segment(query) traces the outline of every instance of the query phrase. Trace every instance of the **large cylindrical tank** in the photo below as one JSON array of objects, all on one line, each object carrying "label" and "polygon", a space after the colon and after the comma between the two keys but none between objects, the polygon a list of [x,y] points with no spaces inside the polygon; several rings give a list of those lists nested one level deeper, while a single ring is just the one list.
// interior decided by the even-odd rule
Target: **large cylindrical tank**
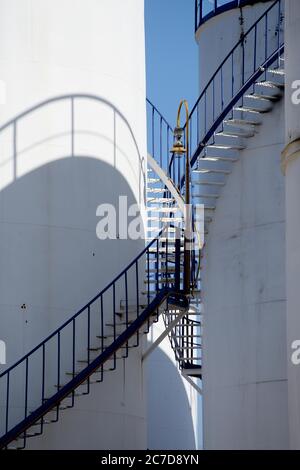
[{"label": "large cylindrical tank", "polygon": [[[285,280],[285,199],[284,180],[280,167],[280,156],[284,143],[284,106],[282,100],[273,107],[272,112],[262,115],[262,123],[254,137],[247,140],[247,148],[239,153],[239,157],[220,194],[206,241],[202,274],[204,328],[203,333],[203,391],[204,447],[208,449],[280,449],[288,447],[287,377],[286,356],[286,303]],[[197,30],[200,64],[200,91],[202,89],[241,36],[273,2],[256,3],[241,9],[233,9],[210,19]],[[234,55],[232,67],[237,72],[242,69],[241,53]],[[253,68],[253,54],[248,57],[246,49],[245,67]],[[231,78],[231,70],[225,68],[223,78],[226,85]]]},{"label": "large cylindrical tank", "polygon": [[299,240],[300,220],[298,206],[298,202],[300,198],[300,115],[299,92],[299,79],[300,73],[299,50],[297,46],[299,42],[300,5],[297,0],[289,0],[286,4],[285,34],[286,42],[285,48],[286,90],[285,104],[286,126],[286,146],[283,153],[282,168],[285,174],[286,194],[286,279],[287,301],[287,317],[288,391],[289,424],[290,440],[290,449],[300,449],[300,374],[299,355],[300,327],[299,304],[299,289],[298,284],[300,260],[300,245]]},{"label": "large cylindrical tank", "polygon": [[[91,299],[140,252],[145,242],[119,239],[101,241],[96,237],[97,206],[107,202],[117,208],[120,194],[128,197],[128,205],[136,203],[143,207],[145,157],[146,153],[144,26],[144,4],[138,0],[0,0],[0,76],[2,89],[1,124],[42,101],[68,94],[64,99],[52,101],[10,123],[0,134],[1,147],[0,154],[0,260],[0,324],[1,338],[7,344],[7,366],[11,365]],[[57,425],[50,426],[43,436],[29,444],[33,448],[98,448],[146,448],[145,394],[140,349],[137,349],[101,384],[94,387],[89,398],[82,397],[74,409],[65,414]]]}]

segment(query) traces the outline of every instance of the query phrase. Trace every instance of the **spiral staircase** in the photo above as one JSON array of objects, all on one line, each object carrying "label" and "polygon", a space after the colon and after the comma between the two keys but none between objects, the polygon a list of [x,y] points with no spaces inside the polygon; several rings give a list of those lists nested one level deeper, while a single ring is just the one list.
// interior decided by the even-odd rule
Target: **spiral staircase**
[{"label": "spiral staircase", "polygon": [[[96,386],[117,368],[120,361],[127,358],[132,348],[139,347],[141,335],[148,333],[152,325],[162,316],[179,368],[188,380],[202,379],[201,350],[202,329],[200,264],[202,247],[195,237],[192,242],[190,267],[190,285],[187,293],[183,281],[185,269],[184,213],[185,182],[184,161],[174,154],[170,155],[173,135],[172,128],[154,105],[147,99],[148,127],[147,209],[148,213],[147,246],[120,274],[89,302],[59,328],[15,364],[0,375],[0,385],[5,392],[1,399],[1,418],[3,431],[0,441],[0,449],[25,449],[27,441],[43,434],[45,427],[57,422],[62,414],[74,406],[77,396],[88,395],[92,386]],[[242,37],[226,57],[202,92],[189,116],[193,210],[199,204],[204,205],[204,233],[207,234],[224,187],[234,165],[246,147],[248,139],[255,138],[266,113],[270,112],[284,92],[284,76],[283,1],[276,0]],[[39,387],[31,394],[31,372],[34,367]],[[23,389],[14,390],[14,377],[22,377]],[[253,67],[248,67],[246,63],[247,48],[252,51]],[[223,80],[224,71],[229,63],[232,76]],[[236,53],[242,58],[237,69],[234,65]],[[197,223],[197,211],[192,212]],[[15,402],[19,411],[15,413]]]}]

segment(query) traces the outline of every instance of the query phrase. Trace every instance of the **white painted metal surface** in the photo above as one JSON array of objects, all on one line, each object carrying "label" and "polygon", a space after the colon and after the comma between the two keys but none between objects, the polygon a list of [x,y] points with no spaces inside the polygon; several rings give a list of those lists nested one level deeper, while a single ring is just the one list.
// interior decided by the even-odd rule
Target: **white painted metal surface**
[{"label": "white painted metal surface", "polygon": [[[199,28],[197,34],[196,38],[199,48],[199,82],[200,90],[202,90],[210,79],[226,56],[239,40],[242,33],[247,31],[252,25],[272,3],[272,1],[258,3],[252,6],[247,6],[240,9],[236,8],[212,18]],[[224,80],[226,80],[226,76],[230,79],[231,70],[224,70]],[[248,63],[249,67],[253,66],[252,61]],[[237,62],[235,66],[239,65]]]},{"label": "white painted metal surface", "polygon": [[290,449],[300,449],[300,366],[292,363],[293,343],[300,339],[299,291],[300,242],[299,236],[300,226],[299,206],[300,194],[300,104],[292,100],[292,96],[299,88],[300,71],[299,50],[299,39],[300,5],[298,0],[288,0],[286,4],[285,34],[286,42],[286,97],[285,101],[286,131],[285,167],[286,199],[286,267],[287,276],[286,280],[287,292],[287,338],[288,390]]},{"label": "white painted metal surface", "polygon": [[[280,169],[280,155],[284,145],[284,124],[283,101],[277,103],[269,114],[264,115],[257,134],[247,140],[247,149],[241,150],[224,187],[220,189],[217,205],[207,237],[202,275],[203,283],[203,389],[204,447],[208,449],[272,449],[288,447],[287,377],[286,362],[286,303],[285,280],[285,232],[284,179]],[[240,20],[241,14],[239,9],[218,16],[205,24],[198,36],[200,60],[200,90],[204,86],[221,61],[238,40],[242,31],[246,31],[269,5],[257,4],[252,7],[243,7],[243,25]],[[240,57],[236,56],[234,66],[238,70],[241,66]],[[217,54],[210,54],[212,46]],[[246,66],[253,67],[252,62],[247,64],[246,57]]]},{"label": "white painted metal surface", "polygon": [[[0,210],[1,265],[0,286],[1,308],[0,321],[1,339],[6,340],[8,366],[14,362],[73,314],[106,285],[144,247],[144,242],[116,240],[99,241],[96,236],[96,210],[99,204],[110,203],[118,207],[118,195],[128,195],[128,203],[143,204],[144,164],[146,157],[144,23],[143,1],[137,0],[42,0],[0,0],[0,79],[6,83],[6,103],[0,107],[1,124],[37,102],[65,93],[94,94],[106,99],[111,105],[84,100],[75,103],[74,123],[75,127],[74,156],[70,154],[70,102],[51,105],[36,112],[18,124],[16,174],[14,170],[12,128],[1,135]],[[63,449],[142,448],[147,447],[145,390],[142,378],[141,353],[139,349],[100,385],[95,386],[91,396],[80,399],[75,409],[66,414],[57,425],[50,426],[45,436],[29,443],[31,448]],[[124,117],[114,113],[112,104]]]},{"label": "white painted metal surface", "polygon": [[[38,102],[55,96],[73,93],[96,95],[104,99],[105,104],[83,99],[74,102],[74,149],[71,144],[71,107],[68,101],[52,104],[26,117],[17,127],[17,159],[12,158],[14,147],[12,125],[0,137],[0,184],[1,196],[0,209],[1,267],[0,284],[1,310],[0,319],[1,339],[6,340],[8,365],[14,362],[103,288],[142,248],[143,242],[120,240],[99,241],[96,236],[96,209],[99,204],[108,203],[118,206],[119,195],[128,195],[128,204],[138,203],[143,210],[144,180],[146,159],[144,15],[143,0],[0,0],[0,71],[1,88],[6,91],[0,110],[0,125]],[[91,396],[79,398],[75,409],[66,411],[58,424],[49,426],[43,436],[29,442],[28,449],[84,449],[195,448],[197,439],[197,394],[182,378],[176,367],[173,353],[166,338],[159,358],[150,359],[147,372],[149,379],[145,382],[140,349],[131,351],[128,359],[120,363],[118,371],[108,374],[103,383],[92,387]],[[141,285],[145,275],[141,269]]]}]

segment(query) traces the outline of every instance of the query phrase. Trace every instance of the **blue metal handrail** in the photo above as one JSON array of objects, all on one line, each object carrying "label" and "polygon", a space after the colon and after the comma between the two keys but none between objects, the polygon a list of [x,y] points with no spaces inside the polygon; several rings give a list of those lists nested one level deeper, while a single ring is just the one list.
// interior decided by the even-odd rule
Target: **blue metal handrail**
[{"label": "blue metal handrail", "polygon": [[[238,95],[239,91],[251,77],[254,73],[258,71],[272,54],[279,51],[283,43],[281,29],[283,18],[283,0],[275,0],[243,35],[226,56],[214,73],[198,98],[189,115],[190,133],[191,168],[195,162],[197,150],[213,124],[217,121],[218,113],[223,115],[223,110]],[[185,163],[183,158],[178,158],[174,155],[170,157],[169,153],[173,143],[173,130],[171,126],[157,108],[147,98],[148,147],[151,154],[172,180],[177,188],[182,191],[184,185]],[[246,70],[245,50],[252,54],[253,69]],[[240,54],[242,55],[241,69],[234,69],[234,58]],[[269,43],[273,35],[278,37],[272,48]],[[224,75],[230,70],[230,77],[225,79],[228,85],[226,90]],[[217,105],[216,96],[221,96],[221,107]],[[208,122],[209,114],[212,119]],[[251,63],[251,58],[246,60]],[[224,101],[228,98],[228,103]]]},{"label": "blue metal handrail", "polygon": [[193,154],[191,161],[191,166],[193,166],[201,152],[206,145],[214,135],[217,130],[221,131],[220,126],[223,122],[225,118],[229,116],[230,112],[232,116],[232,112],[234,105],[238,103],[243,96],[260,77],[265,74],[264,69],[268,68],[278,60],[278,57],[281,57],[284,52],[284,46],[283,44],[258,68],[244,84],[239,91],[230,101],[220,114],[206,133]]},{"label": "blue metal handrail", "polygon": [[[0,375],[0,382],[6,388],[5,411],[5,432],[0,438],[0,449],[6,447],[13,440],[22,434],[25,448],[27,436],[26,430],[41,419],[41,431],[35,435],[40,435],[43,431],[43,416],[56,407],[56,417],[54,421],[58,421],[59,413],[59,405],[63,399],[71,396],[70,408],[74,406],[74,391],[78,386],[87,382],[87,390],[85,394],[89,394],[90,386],[89,377],[100,368],[101,376],[100,383],[103,379],[103,364],[113,357],[114,364],[111,370],[116,369],[116,354],[125,343],[126,347],[123,358],[128,357],[128,340],[137,334],[136,347],[139,343],[139,330],[146,321],[150,327],[150,317],[166,299],[172,298],[172,302],[187,308],[189,301],[181,294],[182,286],[180,264],[175,264],[175,273],[169,271],[168,267],[169,263],[168,257],[173,253],[169,251],[169,243],[166,244],[166,255],[162,262],[157,256],[160,238],[166,232],[162,230],[158,237],[152,240],[149,244],[133,261],[88,303],[27,354]],[[24,407],[24,417],[16,423],[10,424],[11,390],[11,380],[14,372],[19,372],[22,365],[21,373],[25,373],[24,389],[21,393],[21,401]],[[88,353],[87,366],[79,373],[75,373],[77,356],[81,351],[77,350],[76,337],[76,326],[83,318],[86,323],[86,338],[83,350],[87,349]],[[51,368],[56,369],[57,385],[58,391],[46,399],[46,392],[45,379],[47,375],[47,348],[51,346],[53,338],[55,341],[56,354],[51,356]],[[145,270],[146,263],[146,276],[150,280],[153,276],[156,280],[156,295],[152,298],[148,286],[147,304],[140,313],[140,298],[139,279],[140,269]],[[110,345],[104,347],[104,322],[105,318],[103,305],[104,297],[108,293],[113,306],[112,319],[114,337]],[[100,321],[100,332],[101,343],[98,355],[93,361],[90,356],[92,309],[97,306],[97,317]],[[73,372],[73,378],[65,386],[61,383],[63,357],[66,352],[66,346],[62,341],[63,335],[69,332],[71,340],[68,348],[73,352],[69,367]],[[30,397],[29,384],[29,372],[31,364],[36,364],[38,352],[41,363],[40,390],[37,397]],[[117,334],[116,329],[116,291],[118,285],[119,294],[125,302],[125,317],[126,325],[122,334]],[[136,279],[136,283],[133,295],[136,300],[136,318],[133,323],[129,323],[128,313],[129,307],[129,289],[128,280],[131,275]],[[159,269],[163,261],[166,274],[167,279],[159,279]],[[28,411],[28,404],[33,398],[37,404],[33,412]],[[155,268],[150,270],[150,261],[154,256]],[[81,338],[83,334],[81,322],[80,327]],[[123,286],[120,293],[120,280]],[[35,370],[35,377],[39,376]],[[156,248],[153,253],[152,247]]]},{"label": "blue metal handrail", "polygon": [[149,153],[155,159],[162,169],[168,172],[170,160],[170,151],[172,147],[173,139],[173,128],[154,104],[147,98],[146,100],[147,110],[147,137]]},{"label": "blue metal handrail", "polygon": [[271,0],[195,0],[195,33],[200,26],[211,18],[232,9],[239,8],[257,3],[265,2]]},{"label": "blue metal handrail", "polygon": [[[266,68],[277,61],[277,67],[284,50],[284,39],[281,31],[283,19],[283,0],[275,0],[239,40],[226,56],[210,79],[198,98],[189,115],[190,135],[191,164],[192,168],[201,152],[216,130],[223,130],[223,120],[233,109],[234,104],[243,99],[243,94],[252,87],[260,76],[266,79]],[[177,187],[183,190],[185,181],[184,174],[180,169],[181,161],[177,162],[174,155],[170,159],[169,172],[170,176],[178,174],[176,181]],[[246,49],[252,56],[252,60],[247,57],[247,64],[252,62],[253,66],[246,69]],[[241,56],[241,62],[240,67],[234,68],[235,58]],[[219,104],[215,98],[219,96]],[[226,81],[224,78],[227,73]]]},{"label": "blue metal handrail", "polygon": [[[282,32],[283,12],[283,0],[275,0],[240,39],[223,60],[205,87],[196,102],[190,114],[189,120],[191,129],[191,136],[190,145],[192,158],[191,165],[193,166],[199,153],[199,149],[205,145],[212,134],[210,130],[214,127],[214,132],[218,127],[214,123],[222,124],[222,117],[226,117],[225,110],[229,112],[236,101],[236,97],[242,98],[240,90],[247,90],[254,84],[256,79],[265,72],[266,79],[266,68],[277,60],[279,65],[279,58],[283,51],[284,40]],[[234,68],[234,59],[241,55],[241,68]],[[252,66],[246,68],[246,51],[252,55],[252,60],[247,57],[247,65],[252,62]],[[225,81],[224,77],[226,73],[231,75]],[[219,104],[216,104],[216,96],[219,96]],[[270,62],[270,58],[275,59]]]}]

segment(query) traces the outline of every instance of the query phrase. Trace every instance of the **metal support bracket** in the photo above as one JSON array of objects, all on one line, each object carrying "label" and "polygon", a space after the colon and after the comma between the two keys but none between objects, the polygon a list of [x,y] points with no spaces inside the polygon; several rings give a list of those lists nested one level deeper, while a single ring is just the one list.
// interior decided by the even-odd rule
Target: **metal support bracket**
[{"label": "metal support bracket", "polygon": [[144,361],[156,348],[168,335],[172,330],[180,321],[185,314],[189,311],[189,307],[188,309],[183,309],[176,317],[168,326],[164,331],[151,345],[143,355],[142,357],[142,361]]},{"label": "metal support bracket", "polygon": [[184,372],[184,370],[183,369],[181,374],[184,379],[198,392],[202,397],[202,391],[201,387],[200,387]]}]

